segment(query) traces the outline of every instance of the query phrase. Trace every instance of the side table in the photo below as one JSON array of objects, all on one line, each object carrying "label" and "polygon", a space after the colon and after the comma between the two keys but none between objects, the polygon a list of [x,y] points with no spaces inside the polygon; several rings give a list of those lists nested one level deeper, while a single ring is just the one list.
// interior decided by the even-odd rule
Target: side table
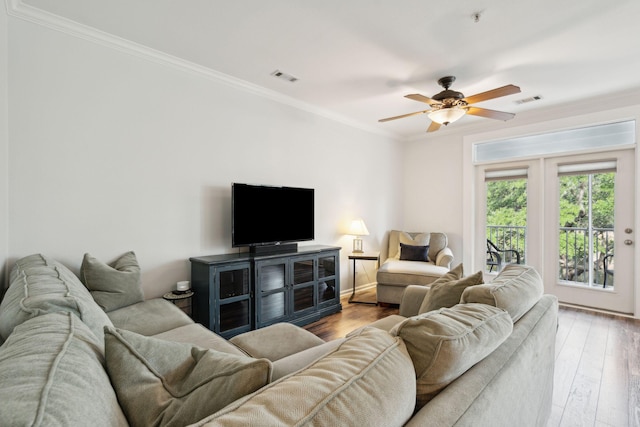
[{"label": "side table", "polygon": [[191,290],[179,293],[174,292],[174,291],[163,294],[163,299],[164,299],[173,303],[191,317],[192,317],[192,297],[194,296],[195,292]]},{"label": "side table", "polygon": [[360,301],[354,300],[355,295],[356,279],[356,260],[361,260],[377,261],[376,268],[379,268],[380,261],[380,257],[379,253],[352,253],[347,257],[353,261],[353,272],[352,289],[352,293],[348,300],[348,303],[353,303],[366,304],[377,305],[377,301]]}]

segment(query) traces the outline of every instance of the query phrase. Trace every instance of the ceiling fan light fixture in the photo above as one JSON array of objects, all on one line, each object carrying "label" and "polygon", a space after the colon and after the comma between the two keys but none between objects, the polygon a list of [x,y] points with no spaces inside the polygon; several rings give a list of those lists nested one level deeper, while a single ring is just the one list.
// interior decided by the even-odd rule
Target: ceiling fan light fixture
[{"label": "ceiling fan light fixture", "polygon": [[431,111],[428,115],[429,119],[437,123],[445,125],[445,126],[458,120],[466,114],[466,109],[459,106],[453,106],[451,107],[445,107],[435,110]]}]

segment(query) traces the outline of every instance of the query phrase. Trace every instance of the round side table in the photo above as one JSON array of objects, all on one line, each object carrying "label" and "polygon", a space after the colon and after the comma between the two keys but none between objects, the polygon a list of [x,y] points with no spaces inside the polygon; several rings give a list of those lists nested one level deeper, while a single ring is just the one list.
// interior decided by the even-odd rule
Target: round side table
[{"label": "round side table", "polygon": [[191,290],[183,292],[177,293],[172,291],[164,294],[162,298],[173,303],[191,317],[192,315],[192,298],[195,293]]}]

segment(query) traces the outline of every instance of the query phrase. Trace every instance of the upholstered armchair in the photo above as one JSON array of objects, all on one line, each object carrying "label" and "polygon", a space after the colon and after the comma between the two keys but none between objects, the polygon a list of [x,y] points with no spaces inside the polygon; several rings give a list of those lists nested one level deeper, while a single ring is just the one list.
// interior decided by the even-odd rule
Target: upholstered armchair
[{"label": "upholstered armchair", "polygon": [[382,263],[377,273],[377,302],[382,303],[400,304],[405,287],[411,285],[418,285],[427,286],[434,281],[449,271],[453,257],[452,251],[448,246],[448,239],[445,233],[408,232],[393,230],[389,232],[387,253],[382,254]]}]

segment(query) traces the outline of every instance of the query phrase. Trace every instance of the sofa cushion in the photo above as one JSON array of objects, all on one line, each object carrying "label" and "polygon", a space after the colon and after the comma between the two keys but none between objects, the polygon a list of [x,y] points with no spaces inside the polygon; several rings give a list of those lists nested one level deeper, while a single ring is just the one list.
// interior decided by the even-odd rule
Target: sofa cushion
[{"label": "sofa cushion", "polygon": [[419,314],[445,307],[452,307],[459,303],[463,292],[468,287],[484,283],[482,270],[472,275],[464,277],[463,270],[463,264],[461,263],[443,276],[435,280],[430,286],[429,292],[426,295],[418,311]]},{"label": "sofa cushion", "polygon": [[147,336],[159,334],[176,328],[194,323],[190,317],[175,305],[161,298],[154,298],[115,310],[108,313],[112,323],[116,328],[121,328]]},{"label": "sofa cushion", "polygon": [[409,318],[391,330],[390,334],[400,336],[405,343],[415,368],[417,383],[417,403],[420,408],[434,397],[437,393],[498,347],[512,332],[513,324],[508,313],[501,309],[483,304],[460,304],[450,308],[445,308]]},{"label": "sofa cushion", "polygon": [[10,335],[14,327],[29,319],[48,313],[64,311],[73,313],[81,319],[91,330],[103,345],[103,326],[112,324],[109,318],[95,302],[86,288],[70,270],[60,263],[50,258],[40,254],[34,254],[18,260],[13,267],[10,276],[10,285],[0,305],[0,333],[5,340]]},{"label": "sofa cushion", "polygon": [[111,381],[128,420],[132,426],[181,426],[193,423],[267,384],[271,375],[271,363],[265,359],[256,359],[208,350],[187,344],[165,341],[106,326],[105,333],[106,366]]},{"label": "sofa cushion", "polygon": [[514,322],[520,319],[542,296],[544,289],[541,277],[535,269],[529,266],[523,265],[509,264],[490,283],[472,287],[465,289],[461,298],[461,302],[466,303],[470,302],[487,304],[504,309],[510,314]]},{"label": "sofa cushion", "polygon": [[404,286],[413,285],[428,285],[449,271],[447,267],[437,266],[430,262],[421,262],[398,260],[389,258],[380,267],[377,273],[377,281],[386,285]]},{"label": "sofa cushion", "polygon": [[400,243],[400,255],[399,259],[409,261],[417,261],[428,262],[428,255],[429,245],[423,246]]},{"label": "sofa cushion", "polygon": [[198,426],[247,426],[358,425],[401,426],[412,416],[415,404],[415,374],[411,361],[401,340],[375,328],[366,328],[358,335],[346,339],[333,351],[299,371],[274,382],[252,394],[229,405],[225,408],[196,424]]},{"label": "sofa cushion", "polygon": [[231,338],[230,342],[244,351],[250,356],[258,358],[266,358],[273,362],[282,358],[316,346],[322,345],[326,342],[309,331],[292,324],[283,322],[274,324],[266,327],[244,333]]},{"label": "sofa cushion", "polygon": [[214,333],[200,324],[194,323],[178,327],[151,336],[156,338],[168,341],[184,343],[220,352],[242,356],[247,356],[246,353],[222,337]]},{"label": "sofa cushion", "polygon": [[103,345],[80,319],[70,312],[60,311],[36,317],[16,326],[12,334],[0,349],[0,425],[5,426],[128,426],[127,421],[120,407],[103,365],[104,361],[101,349]]},{"label": "sofa cushion", "polygon": [[84,256],[80,272],[81,280],[90,291],[97,304],[107,312],[139,302],[144,300],[141,284],[141,275],[135,252],[131,251],[126,253],[109,265],[106,264],[87,253]]}]

